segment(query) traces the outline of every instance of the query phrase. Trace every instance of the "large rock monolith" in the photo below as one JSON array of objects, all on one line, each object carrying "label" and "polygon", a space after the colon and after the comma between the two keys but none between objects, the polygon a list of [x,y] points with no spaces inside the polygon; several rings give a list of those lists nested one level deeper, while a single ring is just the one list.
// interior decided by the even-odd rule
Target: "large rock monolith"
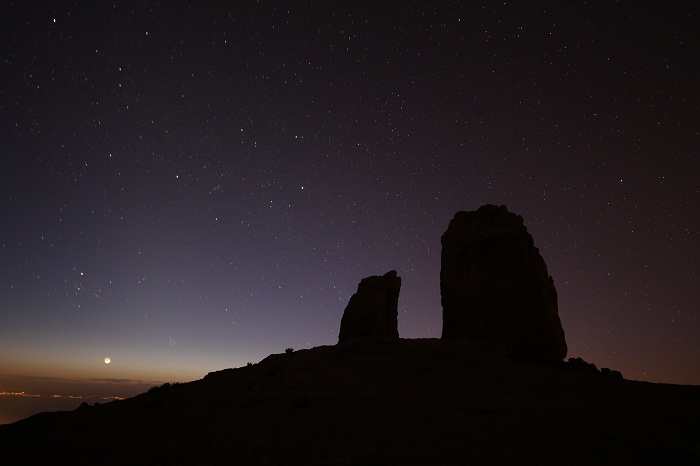
[{"label": "large rock monolith", "polygon": [[442,247],[440,280],[443,311],[443,339],[463,338],[478,341],[489,341],[505,344],[507,355],[513,359],[537,362],[560,361],[566,356],[567,346],[558,313],[557,295],[553,280],[548,274],[546,265],[525,226],[522,217],[508,211],[505,206],[486,205],[473,212],[458,211],[441,239]]},{"label": "large rock monolith", "polygon": [[399,338],[398,329],[398,303],[401,280],[393,270],[382,276],[372,276],[362,279],[358,286],[357,292],[351,297],[342,317],[339,335],[339,344],[357,338]]}]

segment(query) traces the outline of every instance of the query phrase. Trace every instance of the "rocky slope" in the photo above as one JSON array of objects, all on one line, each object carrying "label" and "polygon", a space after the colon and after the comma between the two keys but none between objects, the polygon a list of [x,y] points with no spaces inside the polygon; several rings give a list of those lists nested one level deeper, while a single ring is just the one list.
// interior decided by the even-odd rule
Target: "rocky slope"
[{"label": "rocky slope", "polygon": [[665,385],[628,381],[578,369],[570,364],[536,365],[514,362],[505,357],[503,346],[458,340],[391,340],[361,341],[270,356],[256,365],[212,373],[198,381],[155,389],[131,399],[59,413],[44,413],[11,425],[0,426],[0,455],[3,464],[136,464],[407,465],[520,464],[700,464],[700,387]]}]

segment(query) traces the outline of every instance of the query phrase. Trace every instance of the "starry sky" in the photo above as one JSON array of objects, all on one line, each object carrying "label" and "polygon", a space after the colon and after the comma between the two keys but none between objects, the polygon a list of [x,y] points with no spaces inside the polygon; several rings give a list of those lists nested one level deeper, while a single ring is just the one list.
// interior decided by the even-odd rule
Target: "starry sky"
[{"label": "starry sky", "polygon": [[500,203],[523,217],[554,278],[570,356],[622,371],[628,379],[700,385],[700,216],[700,108],[697,9],[684,9],[679,2],[447,2],[119,1],[5,2],[1,4],[0,120],[0,376],[123,381],[185,381],[201,378],[208,372],[259,361],[270,353],[336,344],[342,312],[361,278],[395,269],[403,279],[399,308],[399,331],[402,338],[439,338],[442,326],[439,283],[440,238],[455,212]]}]

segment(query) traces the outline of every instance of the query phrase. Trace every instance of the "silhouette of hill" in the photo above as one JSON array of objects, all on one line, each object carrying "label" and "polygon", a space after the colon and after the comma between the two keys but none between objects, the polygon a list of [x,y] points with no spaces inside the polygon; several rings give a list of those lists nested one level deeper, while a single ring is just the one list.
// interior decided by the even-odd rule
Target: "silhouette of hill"
[{"label": "silhouette of hill", "polygon": [[460,340],[386,340],[356,340],[338,345],[269,356],[258,364],[211,373],[201,380],[153,389],[134,398],[95,406],[84,406],[71,412],[43,413],[10,425],[0,426],[0,455],[3,464],[131,464],[410,465],[517,464],[700,464],[700,387],[654,384],[604,376],[594,370],[579,370],[586,363],[537,365],[515,362],[505,357],[504,346]]}]

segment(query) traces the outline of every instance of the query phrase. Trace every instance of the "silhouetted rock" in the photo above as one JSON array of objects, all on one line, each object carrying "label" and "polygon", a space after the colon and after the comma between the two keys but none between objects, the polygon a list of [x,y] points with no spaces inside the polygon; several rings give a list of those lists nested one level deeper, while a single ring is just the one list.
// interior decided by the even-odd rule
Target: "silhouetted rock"
[{"label": "silhouetted rock", "polygon": [[339,335],[339,344],[355,338],[399,338],[397,321],[398,317],[397,307],[401,283],[401,279],[393,270],[382,276],[372,276],[362,279],[358,286],[357,292],[351,297],[342,317]]},{"label": "silhouetted rock", "polygon": [[505,206],[486,205],[473,212],[458,211],[442,237],[441,278],[441,291],[443,311],[443,339],[463,338],[478,341],[490,341],[504,343],[509,358],[539,362],[560,361],[566,356],[567,346],[558,313],[557,295],[552,278],[548,274],[545,263],[523,223],[522,217],[509,212]]},{"label": "silhouetted rock", "polygon": [[581,358],[568,358],[567,369],[577,372],[582,373],[599,374],[599,372],[596,365],[592,363],[587,362]]},{"label": "silhouetted rock", "polygon": [[582,374],[588,374],[605,377],[605,378],[618,379],[622,380],[623,377],[620,371],[614,370],[607,368],[601,368],[600,371],[594,363],[590,363],[579,357],[574,358],[569,358],[568,361],[559,363],[565,370]]},{"label": "silhouetted rock", "polygon": [[618,379],[623,379],[623,377],[620,371],[614,370],[607,368],[602,368],[600,372],[602,376]]}]

